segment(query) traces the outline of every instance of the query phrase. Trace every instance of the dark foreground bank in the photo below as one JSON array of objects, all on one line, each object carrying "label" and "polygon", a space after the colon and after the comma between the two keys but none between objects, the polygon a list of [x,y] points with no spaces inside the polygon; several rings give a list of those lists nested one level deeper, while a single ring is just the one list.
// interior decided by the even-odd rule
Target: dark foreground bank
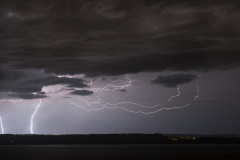
[{"label": "dark foreground bank", "polygon": [[211,160],[218,160],[229,159],[227,160],[235,159],[240,156],[240,145],[228,144],[213,144],[209,145],[205,144],[158,144],[153,145],[10,145],[0,146],[0,150],[1,160],[61,160],[69,160],[67,159],[76,160],[86,160],[84,159],[93,160],[135,160],[133,159],[142,160],[153,160],[178,159]]}]

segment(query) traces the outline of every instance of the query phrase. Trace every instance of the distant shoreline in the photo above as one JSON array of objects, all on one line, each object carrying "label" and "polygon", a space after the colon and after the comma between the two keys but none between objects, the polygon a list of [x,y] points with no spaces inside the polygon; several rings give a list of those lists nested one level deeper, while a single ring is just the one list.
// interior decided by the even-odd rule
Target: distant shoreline
[{"label": "distant shoreline", "polygon": [[8,134],[0,135],[0,145],[48,145],[52,144],[61,145],[89,144],[147,144],[240,144],[240,137],[232,135],[221,135],[223,136],[218,135],[214,136],[215,135],[198,135],[182,134],[174,135],[152,134],[99,134],[77,135],[42,135],[28,134],[20,135]]}]

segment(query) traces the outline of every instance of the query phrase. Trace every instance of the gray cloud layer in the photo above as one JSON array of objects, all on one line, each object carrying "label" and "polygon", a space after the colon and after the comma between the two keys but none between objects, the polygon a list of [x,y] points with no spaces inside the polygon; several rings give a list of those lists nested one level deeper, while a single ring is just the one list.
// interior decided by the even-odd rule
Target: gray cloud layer
[{"label": "gray cloud layer", "polygon": [[[238,67],[240,63],[239,47],[240,25],[239,19],[240,12],[239,8],[240,2],[235,0],[213,0],[209,1],[201,0],[185,0],[181,1],[173,0],[166,1],[160,0],[116,0],[112,1],[106,0],[101,1],[95,0],[91,1],[83,0],[64,0],[60,1],[56,0],[49,1],[45,0],[10,0],[1,0],[0,5],[0,56],[0,76],[1,87],[0,91],[12,92],[18,95],[29,94],[33,92],[39,92],[43,86],[54,84],[65,84],[71,88],[78,87],[80,88],[87,87],[82,80],[77,79],[63,79],[51,76],[52,73],[57,74],[85,74],[90,77],[112,75],[118,75],[132,73],[170,70],[175,71],[187,71],[191,70],[206,71],[213,69],[226,69]],[[45,72],[38,76],[32,73],[32,70],[42,70]]]},{"label": "gray cloud layer", "polygon": [[157,84],[164,85],[162,86],[169,87],[177,87],[177,85],[184,84],[192,81],[196,79],[197,77],[197,76],[190,74],[175,74],[171,75],[163,76],[158,76],[156,79],[152,81],[152,83]]},{"label": "gray cloud layer", "polygon": [[75,91],[70,92],[70,94],[75,95],[87,96],[93,94],[93,92],[92,91],[84,90],[73,90]]}]

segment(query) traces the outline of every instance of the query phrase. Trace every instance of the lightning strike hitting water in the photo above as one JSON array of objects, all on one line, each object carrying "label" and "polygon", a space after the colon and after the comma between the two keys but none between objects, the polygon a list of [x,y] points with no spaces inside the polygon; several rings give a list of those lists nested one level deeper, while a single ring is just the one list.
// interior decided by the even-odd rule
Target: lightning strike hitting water
[{"label": "lightning strike hitting water", "polygon": [[41,98],[40,101],[38,105],[36,107],[31,117],[30,131],[31,134],[33,134],[33,123],[34,117],[36,114],[38,110],[38,109],[41,105]]},{"label": "lightning strike hitting water", "polygon": [[173,98],[179,97],[181,93],[180,94],[180,89],[178,85],[177,88],[178,94],[170,97],[169,101],[168,99],[169,103]]},{"label": "lightning strike hitting water", "polygon": [[4,127],[3,126],[2,117],[0,117],[0,124],[1,130],[1,134],[4,134]]}]

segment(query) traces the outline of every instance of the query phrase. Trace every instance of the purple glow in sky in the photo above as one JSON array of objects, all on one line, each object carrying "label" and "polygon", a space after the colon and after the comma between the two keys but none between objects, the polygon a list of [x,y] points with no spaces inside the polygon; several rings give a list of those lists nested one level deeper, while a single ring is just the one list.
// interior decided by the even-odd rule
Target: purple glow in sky
[{"label": "purple glow in sky", "polygon": [[239,2],[234,0],[225,1],[217,0],[208,1],[198,0],[194,1],[186,0],[182,1],[144,0],[105,0],[99,1],[71,0],[53,1],[37,0],[31,1],[3,0],[0,4],[0,124],[2,133],[63,134],[114,133],[179,133],[212,134],[240,134],[240,116],[240,102],[239,97],[240,83],[240,43]]}]

